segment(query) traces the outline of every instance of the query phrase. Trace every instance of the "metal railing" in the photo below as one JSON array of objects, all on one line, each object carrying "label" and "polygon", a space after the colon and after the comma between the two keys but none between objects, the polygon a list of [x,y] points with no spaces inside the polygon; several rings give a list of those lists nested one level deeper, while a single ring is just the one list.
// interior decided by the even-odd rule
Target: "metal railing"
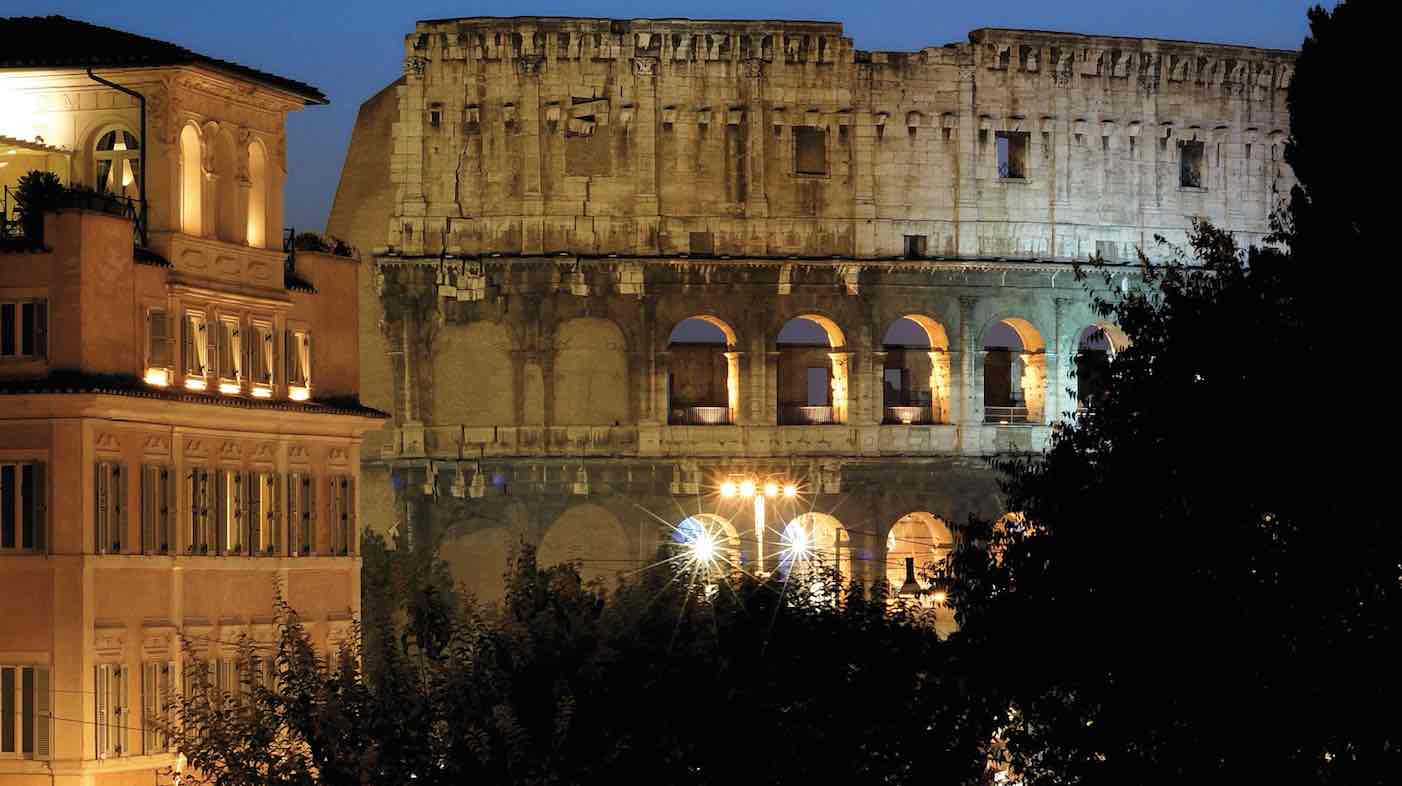
[{"label": "metal railing", "polygon": [[833,407],[829,405],[818,406],[814,405],[781,404],[778,412],[780,424],[787,425],[813,425],[832,424],[834,420]]},{"label": "metal railing", "polygon": [[731,423],[730,412],[728,406],[714,405],[677,405],[672,408],[672,416],[669,422],[674,425],[727,425]]},{"label": "metal railing", "polygon": [[931,405],[903,405],[889,405],[884,407],[884,422],[888,424],[903,424],[908,425],[929,423],[932,419],[931,415],[932,409]]},{"label": "metal railing", "polygon": [[1028,410],[1027,406],[985,406],[985,423],[1004,424],[1024,424],[1029,422]]},{"label": "metal railing", "polygon": [[5,186],[0,197],[0,239],[18,239],[24,237],[24,230],[19,218],[18,206],[9,186]]}]

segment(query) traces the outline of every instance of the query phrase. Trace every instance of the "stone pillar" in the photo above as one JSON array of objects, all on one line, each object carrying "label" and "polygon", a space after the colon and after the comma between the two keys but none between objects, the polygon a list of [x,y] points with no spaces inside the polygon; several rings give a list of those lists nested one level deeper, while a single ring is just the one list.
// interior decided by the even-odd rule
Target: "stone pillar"
[{"label": "stone pillar", "polygon": [[746,183],[745,216],[749,225],[745,245],[746,254],[762,256],[768,252],[767,229],[768,205],[766,191],[766,147],[770,136],[767,132],[763,74],[766,64],[761,59],[751,59],[742,63],[742,71],[747,79],[742,83],[748,92],[748,100],[745,119],[747,140],[746,149]]},{"label": "stone pillar", "polygon": [[727,363],[727,402],[731,424],[738,424],[744,421],[748,421],[741,408],[742,360],[744,353],[735,351],[728,351],[724,353]]},{"label": "stone pillar", "polygon": [[876,256],[876,244],[875,223],[869,220],[876,217],[875,183],[876,137],[872,115],[868,112],[856,113],[853,129],[855,169],[851,177],[855,187],[855,205],[856,243],[855,252],[858,257]]},{"label": "stone pillar", "polygon": [[932,400],[931,422],[936,424],[948,422],[950,413],[951,362],[950,353],[944,350],[933,350],[928,353],[931,365],[930,387]]},{"label": "stone pillar", "polygon": [[979,252],[977,232],[977,224],[979,217],[978,188],[977,183],[979,159],[978,120],[975,108],[975,89],[976,67],[971,63],[960,65],[958,69],[958,98],[959,106],[957,134],[958,162],[956,178],[955,207],[957,242],[957,252],[964,256],[976,256]]},{"label": "stone pillar", "polygon": [[831,403],[833,411],[833,422],[841,424],[847,424],[851,422],[849,417],[851,405],[850,386],[850,367],[854,353],[848,352],[833,352],[828,353],[831,363]]},{"label": "stone pillar", "polygon": [[[1053,298],[1054,312],[1053,338],[1048,347],[1051,356],[1046,361],[1046,372],[1049,383],[1046,395],[1046,412],[1048,416],[1048,422],[1059,420],[1065,409],[1062,400],[1062,391],[1074,387],[1074,379],[1070,376],[1074,366],[1073,360],[1076,347],[1071,344],[1069,354],[1066,350],[1069,342],[1075,342],[1075,337],[1065,336],[1066,325],[1064,319],[1072,302],[1070,298]],[[1074,410],[1074,401],[1067,402]]]},{"label": "stone pillar", "polygon": [[653,367],[647,375],[647,387],[652,410],[642,422],[660,425],[670,423],[671,415],[670,386],[670,351],[654,352],[653,359]]},{"label": "stone pillar", "polygon": [[656,57],[635,57],[632,62],[638,104],[635,123],[637,160],[636,165],[636,195],[634,199],[634,214],[638,220],[635,245],[638,254],[658,253],[660,206],[658,188],[656,144],[659,121],[656,94],[656,73],[659,63]]},{"label": "stone pillar", "polygon": [[884,351],[869,352],[871,359],[870,378],[875,382],[871,397],[873,413],[872,421],[878,425],[885,422],[885,408],[888,404],[885,400],[885,380],[884,373],[886,360],[889,354]]},{"label": "stone pillar", "polygon": [[1029,421],[1033,423],[1045,423],[1047,391],[1047,354],[1042,352],[1020,354],[1023,364],[1023,372],[1021,380],[1024,402],[1027,408]]},{"label": "stone pillar", "polygon": [[524,55],[516,59],[523,93],[522,105],[519,110],[519,121],[524,136],[522,217],[521,252],[527,254],[543,254],[544,212],[541,171],[542,165],[541,138],[543,119],[541,109],[540,72],[545,61],[539,55]]},{"label": "stone pillar", "polygon": [[780,351],[769,351],[764,354],[764,363],[754,364],[757,368],[755,374],[757,378],[755,388],[760,393],[755,410],[758,414],[757,423],[765,425],[776,425],[778,412],[777,392],[778,388],[778,376]]},{"label": "stone pillar", "polygon": [[984,354],[975,347],[977,326],[973,321],[978,298],[973,296],[961,296],[958,344],[960,348],[960,375],[957,381],[959,393],[959,406],[956,415],[959,426],[959,445],[962,452],[974,453],[978,452],[983,410],[981,398],[982,388],[978,383]]}]

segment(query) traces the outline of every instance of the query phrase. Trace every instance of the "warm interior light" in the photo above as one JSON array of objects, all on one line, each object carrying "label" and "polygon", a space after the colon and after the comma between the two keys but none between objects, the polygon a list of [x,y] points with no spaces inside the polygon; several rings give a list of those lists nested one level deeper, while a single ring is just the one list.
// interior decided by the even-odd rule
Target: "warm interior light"
[{"label": "warm interior light", "polygon": [[143,379],[147,384],[155,386],[164,387],[168,386],[170,382],[170,374],[166,369],[160,368],[148,368],[145,373]]},{"label": "warm interior light", "polygon": [[747,498],[755,496],[755,484],[753,480],[745,479],[740,483],[740,495]]},{"label": "warm interior light", "polygon": [[206,381],[202,378],[197,378],[193,377],[185,379],[184,385],[188,390],[202,391],[206,389],[207,387]]},{"label": "warm interior light", "polygon": [[736,486],[734,482],[727,480],[721,484],[720,491],[721,495],[727,498],[735,496],[736,492]]},{"label": "warm interior light", "polygon": [[931,596],[932,600],[938,604],[943,604],[947,598],[947,594],[943,591],[935,591]]},{"label": "warm interior light", "polygon": [[223,394],[238,394],[241,390],[239,383],[222,382],[219,385],[219,392]]},{"label": "warm interior light", "polygon": [[796,485],[792,484],[786,484],[783,488],[783,493],[785,497],[792,498],[796,496],[798,492]]},{"label": "warm interior light", "polygon": [[778,495],[779,489],[778,484],[772,481],[768,481],[764,487],[764,493],[766,497],[772,498]]},{"label": "warm interior light", "polygon": [[289,389],[289,398],[294,401],[305,401],[309,399],[309,391],[306,387],[294,386]]},{"label": "warm interior light", "polygon": [[265,387],[255,387],[252,390],[252,395],[257,398],[270,398],[272,395],[272,389]]}]

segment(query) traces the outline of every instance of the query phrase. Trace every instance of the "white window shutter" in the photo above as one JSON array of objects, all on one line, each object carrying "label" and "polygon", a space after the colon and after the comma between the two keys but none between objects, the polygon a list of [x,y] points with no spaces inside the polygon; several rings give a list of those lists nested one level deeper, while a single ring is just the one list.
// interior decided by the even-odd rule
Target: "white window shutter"
[{"label": "white window shutter", "polygon": [[142,552],[149,554],[156,553],[157,549],[156,537],[157,501],[158,484],[157,467],[152,465],[142,465],[140,481],[142,538]]},{"label": "white window shutter", "polygon": [[113,681],[114,693],[111,702],[114,709],[113,720],[115,731],[115,736],[118,742],[116,751],[118,755],[127,755],[129,751],[128,736],[130,720],[130,714],[128,704],[128,681],[127,670],[119,665],[114,668],[115,677]]},{"label": "white window shutter", "polygon": [[144,662],[142,670],[142,709],[143,753],[152,754],[159,750],[157,724],[159,700],[158,692],[159,664],[154,662]]},{"label": "white window shutter", "polygon": [[109,752],[109,703],[108,699],[109,687],[108,665],[98,665],[95,669],[95,753],[97,758],[104,758]]},{"label": "white window shutter", "polygon": [[49,760],[51,755],[52,720],[50,686],[50,673],[48,667],[34,667],[35,702],[34,727],[33,733],[34,745],[34,759],[39,760]]},{"label": "white window shutter", "polygon": [[94,552],[99,553],[106,553],[111,545],[108,532],[109,526],[108,516],[109,508],[109,482],[108,467],[105,462],[98,462],[95,468],[94,477],[94,524]]}]

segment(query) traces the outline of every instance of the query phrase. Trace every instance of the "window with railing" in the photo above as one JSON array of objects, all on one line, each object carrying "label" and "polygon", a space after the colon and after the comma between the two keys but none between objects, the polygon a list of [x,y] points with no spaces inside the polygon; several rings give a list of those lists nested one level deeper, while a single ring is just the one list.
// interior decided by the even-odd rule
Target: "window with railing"
[{"label": "window with railing", "polygon": [[173,378],[176,363],[174,339],[170,315],[164,308],[151,308],[146,311],[146,350],[144,380],[149,384],[162,387],[168,386]]},{"label": "window with railing", "polygon": [[219,379],[219,392],[226,394],[237,394],[242,390],[244,353],[242,340],[241,323],[238,317],[227,317],[221,316],[218,323],[218,334],[217,338]]},{"label": "window with railing", "polygon": [[45,465],[40,462],[0,462],[0,554],[23,552],[43,552],[47,545]]},{"label": "window with railing", "polygon": [[41,359],[47,356],[47,301],[42,298],[0,302],[0,360],[11,359]]},{"label": "window with railing", "polygon": [[255,397],[266,398],[271,396],[274,383],[275,363],[275,348],[274,329],[271,323],[263,322],[253,322],[251,331],[250,362],[249,374],[252,385],[252,392]]}]

